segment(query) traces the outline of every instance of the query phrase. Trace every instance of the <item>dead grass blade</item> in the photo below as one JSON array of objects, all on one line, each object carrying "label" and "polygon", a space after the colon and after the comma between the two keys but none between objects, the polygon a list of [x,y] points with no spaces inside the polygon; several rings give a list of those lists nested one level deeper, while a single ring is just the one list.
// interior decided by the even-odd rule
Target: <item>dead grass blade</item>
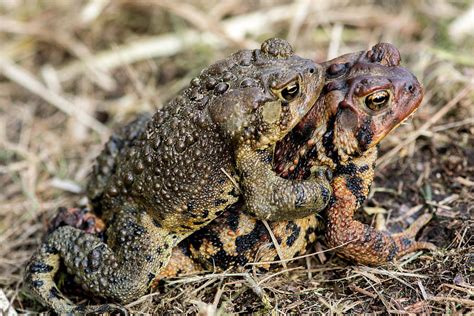
[{"label": "dead grass blade", "polygon": [[109,133],[108,128],[91,116],[76,106],[71,102],[57,93],[50,90],[45,86],[31,74],[27,71],[14,63],[8,58],[0,56],[0,71],[5,77],[26,89],[32,93],[37,95],[63,112],[77,119],[82,124],[92,129],[104,137],[108,137]]},{"label": "dead grass blade", "polygon": [[281,260],[281,263],[284,269],[286,270],[288,269],[286,263],[285,258],[281,249],[281,247],[273,233],[273,232],[270,226],[266,220],[262,220],[262,221],[268,232],[270,236],[276,251],[278,255]]}]

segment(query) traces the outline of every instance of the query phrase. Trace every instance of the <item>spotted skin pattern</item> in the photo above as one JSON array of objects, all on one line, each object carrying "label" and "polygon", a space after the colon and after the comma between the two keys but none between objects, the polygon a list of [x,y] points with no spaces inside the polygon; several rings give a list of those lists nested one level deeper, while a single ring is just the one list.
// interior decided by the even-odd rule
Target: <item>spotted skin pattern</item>
[{"label": "spotted skin pattern", "polygon": [[93,170],[87,191],[94,210],[104,222],[106,229],[101,236],[90,233],[74,225],[63,225],[49,233],[44,242],[28,264],[25,274],[25,286],[42,303],[58,312],[71,312],[82,310],[61,294],[53,280],[61,262],[86,291],[111,302],[126,303],[145,294],[154,278],[162,271],[178,243],[210,222],[244,197],[246,210],[258,218],[276,220],[300,218],[323,209],[328,205],[331,187],[325,173],[317,172],[303,182],[282,178],[272,170],[272,159],[265,159],[273,152],[275,144],[284,137],[304,116],[316,101],[324,84],[322,67],[310,60],[294,55],[291,46],[282,39],[269,39],[262,44],[261,49],[240,51],[202,71],[181,93],[150,118],[143,116],[122,129],[110,139]]},{"label": "spotted skin pattern", "polygon": [[[384,264],[407,253],[420,249],[435,249],[431,243],[415,241],[416,233],[431,219],[429,214],[422,215],[407,231],[397,234],[378,231],[353,219],[353,215],[366,199],[373,180],[377,150],[376,146],[384,137],[417,109],[422,99],[422,88],[412,74],[399,66],[400,57],[397,49],[391,45],[382,43],[375,46],[367,52],[348,54],[322,64],[326,71],[326,82],[323,91],[315,105],[301,122],[275,148],[274,167],[284,178],[303,179],[311,175],[310,169],[316,166],[326,165],[332,170],[334,178],[331,182],[333,192],[327,209],[320,217],[313,215],[300,219],[270,222],[271,229],[279,245],[283,259],[279,256],[264,225],[253,217],[246,214],[244,206],[231,209],[208,225],[184,240],[175,251],[175,257],[188,256],[207,270],[224,270],[230,267],[241,269],[249,262],[272,261],[291,258],[306,251],[307,245],[313,243],[323,218],[326,227],[325,235],[328,246],[336,248],[337,254],[363,264]],[[372,111],[365,102],[378,91],[387,91],[391,98],[380,111]],[[166,269],[174,271],[174,257]],[[258,267],[269,268],[269,263]],[[238,245],[245,245],[236,251]],[[190,273],[194,266],[185,272]]]},{"label": "spotted skin pattern", "polygon": [[[305,252],[308,245],[314,242],[324,221],[326,225],[326,239],[329,246],[335,247],[338,254],[358,262],[372,264],[383,264],[406,253],[419,249],[433,249],[433,244],[414,241],[416,233],[429,219],[429,215],[423,215],[407,230],[399,234],[390,235],[353,220],[353,214],[366,198],[372,183],[377,152],[376,146],[385,136],[418,108],[422,95],[421,86],[409,72],[398,66],[400,60],[398,51],[390,44],[380,44],[373,47],[370,51],[345,55],[323,64],[326,74],[326,83],[321,95],[310,111],[287,136],[275,146],[273,158],[268,151],[254,151],[260,162],[270,162],[277,173],[283,178],[298,180],[314,177],[315,169],[324,166],[333,172],[332,191],[326,210],[320,217],[313,215],[297,219],[268,221],[281,250],[278,254],[264,224],[248,212],[248,206],[243,200],[249,196],[240,196],[236,202],[226,207],[222,214],[183,240],[174,248],[169,263],[159,270],[158,274],[147,274],[148,281],[204,270],[226,270],[230,268],[243,269],[248,262],[260,262],[259,268],[268,269],[272,267],[271,261],[292,258]],[[48,277],[57,271],[55,260],[59,259],[58,250],[43,244],[41,252],[50,254],[42,260],[32,262],[29,267],[31,276],[44,275]],[[49,292],[48,304],[57,310],[63,309],[66,300],[53,285],[52,279],[31,278],[30,283]],[[381,90],[389,91],[390,101],[380,112],[369,109],[366,99]],[[93,271],[102,252],[76,260]],[[133,140],[132,133],[126,132],[115,142],[126,148]],[[110,170],[96,173],[96,178],[108,177]],[[100,214],[102,209],[99,196],[94,207]],[[129,127],[132,131],[141,129],[144,124],[138,123]],[[105,224],[119,227],[124,224],[110,220]],[[64,220],[69,227],[78,225]],[[114,169],[114,163],[102,165]],[[104,232],[96,229],[97,236]],[[142,230],[136,226],[136,234]],[[156,258],[150,254],[144,258]],[[147,254],[146,246],[141,252]],[[89,221],[95,215],[88,215]],[[64,219],[60,217],[56,225]],[[122,278],[119,282],[128,282]],[[98,195],[91,194],[92,199]]]},{"label": "spotted skin pattern", "polygon": [[426,213],[416,220],[409,229],[404,232],[392,235],[387,232],[378,231],[370,226],[357,221],[353,219],[354,213],[361,205],[369,193],[370,185],[374,176],[374,166],[377,155],[376,150],[371,148],[363,159],[357,158],[347,165],[336,169],[335,176],[332,182],[333,190],[333,199],[328,210],[326,237],[329,247],[338,247],[337,251],[339,255],[363,264],[383,264],[411,252],[422,249],[435,249],[432,243],[415,241],[416,234],[432,217]]},{"label": "spotted skin pattern", "polygon": [[[248,263],[255,262],[260,269],[270,269],[273,261],[292,258],[306,252],[306,248],[314,242],[318,234],[325,234],[328,246],[336,248],[338,254],[354,261],[365,264],[383,264],[412,251],[435,248],[431,243],[415,241],[416,233],[430,220],[430,215],[426,214],[417,219],[407,231],[397,234],[378,231],[353,219],[353,215],[366,199],[373,180],[377,153],[376,144],[416,109],[421,101],[421,88],[411,74],[400,68],[398,51],[390,44],[379,44],[367,52],[354,53],[340,57],[322,64],[326,71],[326,82],[324,90],[313,108],[306,116],[275,148],[274,167],[284,177],[299,179],[311,176],[310,168],[325,164],[329,166],[333,173],[332,187],[333,191],[327,210],[319,216],[310,216],[289,221],[270,221],[269,225],[281,249],[278,253],[264,224],[245,212],[245,204],[240,200],[212,222],[182,241],[173,251],[172,258],[157,279],[202,271],[222,271],[231,268],[244,269]],[[364,99],[364,93],[369,95],[375,91],[390,88],[394,99],[391,104],[379,114],[368,117],[365,112],[359,112],[357,120],[352,122],[343,111],[351,108],[355,103],[351,98],[355,87],[359,88],[357,99]],[[344,127],[356,125],[359,120],[361,125],[352,131],[352,139]],[[386,79],[390,79],[394,86],[388,87]],[[322,226],[327,226],[323,233]]]}]

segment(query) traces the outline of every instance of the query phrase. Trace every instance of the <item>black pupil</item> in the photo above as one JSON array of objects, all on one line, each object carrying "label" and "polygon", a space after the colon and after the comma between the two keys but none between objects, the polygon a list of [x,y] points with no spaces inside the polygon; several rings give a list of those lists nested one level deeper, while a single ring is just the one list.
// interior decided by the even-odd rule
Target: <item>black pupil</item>
[{"label": "black pupil", "polygon": [[380,95],[373,98],[373,103],[377,104],[381,104],[385,102],[387,97],[385,96],[387,95]]},{"label": "black pupil", "polygon": [[282,97],[286,100],[290,100],[297,96],[297,95],[299,91],[299,84],[297,83],[295,83],[285,88],[282,92]]},{"label": "black pupil", "polygon": [[369,96],[367,97],[365,102],[366,102],[367,107],[368,107],[373,110],[378,110],[382,108],[387,102],[389,97],[388,94],[377,94],[379,95]]}]

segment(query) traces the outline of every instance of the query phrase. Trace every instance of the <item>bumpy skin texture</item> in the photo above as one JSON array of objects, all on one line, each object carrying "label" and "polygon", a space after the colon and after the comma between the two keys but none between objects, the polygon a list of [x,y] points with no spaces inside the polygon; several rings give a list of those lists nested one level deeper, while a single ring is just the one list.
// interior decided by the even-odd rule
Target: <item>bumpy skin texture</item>
[{"label": "bumpy skin texture", "polygon": [[[399,66],[400,57],[397,50],[389,44],[378,44],[369,51],[345,55],[322,64],[326,72],[326,85],[316,104],[299,124],[275,148],[274,167],[284,178],[303,179],[311,175],[310,169],[315,166],[326,165],[335,173],[332,181],[333,193],[329,207],[323,214],[326,224],[326,241],[340,255],[364,264],[383,264],[417,249],[434,249],[433,244],[415,241],[416,232],[431,218],[428,214],[423,215],[406,231],[394,235],[378,231],[353,219],[353,215],[366,198],[373,180],[375,163],[377,156],[376,144],[386,135],[416,110],[421,100],[422,94],[421,86],[409,72]],[[260,268],[267,269],[271,267],[270,261],[292,258],[305,252],[307,245],[315,241],[322,218],[312,215],[304,218],[288,221],[274,221],[269,223],[281,250],[278,254],[267,230],[262,222],[246,214],[244,203],[240,200],[210,224],[189,236],[176,247],[169,263],[159,276],[161,278],[204,270],[225,270],[231,267],[242,268],[249,262],[256,262]],[[378,111],[370,110],[365,103],[368,97],[382,90],[388,90],[391,100]]]},{"label": "bumpy skin texture", "polygon": [[316,101],[323,85],[322,67],[313,62],[294,55],[291,47],[285,40],[271,39],[263,43],[261,49],[240,51],[202,71],[199,77],[192,80],[191,85],[151,118],[141,117],[118,132],[107,144],[93,172],[87,192],[95,209],[107,226],[103,239],[71,225],[60,226],[50,233],[26,269],[25,284],[44,304],[59,312],[74,311],[78,308],[60,293],[53,280],[61,261],[84,289],[96,295],[115,302],[126,303],[144,294],[152,281],[169,260],[172,250],[180,241],[207,224],[238,201],[240,194],[245,198],[245,209],[259,218],[277,220],[303,217],[326,207],[331,193],[331,186],[323,173],[316,173],[304,181],[283,179],[273,171],[271,155],[275,143],[283,138],[301,119]]},{"label": "bumpy skin texture", "polygon": [[[376,146],[380,141],[418,108],[422,98],[422,88],[413,75],[403,68],[399,67],[400,57],[397,49],[391,45],[382,43],[375,46],[370,51],[345,55],[322,64],[326,71],[326,84],[316,104],[297,126],[276,146],[274,161],[275,169],[283,178],[304,179],[311,175],[310,169],[316,166],[325,165],[333,171],[334,177],[332,181],[333,193],[329,206],[323,216],[326,221],[326,240],[329,246],[335,247],[338,254],[364,264],[382,264],[418,249],[434,249],[433,244],[415,241],[416,232],[431,218],[428,214],[423,215],[405,232],[392,235],[374,229],[353,219],[353,215],[367,197],[373,180],[377,151]],[[187,273],[196,267],[189,264],[189,270],[174,264],[174,258],[188,256],[208,270],[224,270],[232,266],[242,267],[249,262],[264,262],[291,258],[306,251],[306,246],[316,239],[315,233],[321,218],[313,215],[297,220],[269,222],[271,229],[281,249],[282,259],[277,253],[268,233],[262,222],[244,213],[243,205],[229,210],[210,224],[192,235],[182,242],[165,270],[164,277],[177,273]],[[267,262],[258,266],[265,268],[271,267]]]}]

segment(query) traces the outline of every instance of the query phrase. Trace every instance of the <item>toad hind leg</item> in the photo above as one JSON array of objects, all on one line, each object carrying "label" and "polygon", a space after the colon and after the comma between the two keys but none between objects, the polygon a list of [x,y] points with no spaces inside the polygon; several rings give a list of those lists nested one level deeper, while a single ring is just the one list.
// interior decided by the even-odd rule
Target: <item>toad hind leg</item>
[{"label": "toad hind leg", "polygon": [[64,262],[68,272],[74,275],[76,280],[88,291],[106,298],[111,301],[126,303],[144,294],[157,274],[167,262],[171,254],[171,250],[179,241],[182,237],[162,230],[154,225],[151,219],[145,214],[141,215],[131,214],[121,211],[115,215],[115,229],[107,232],[107,244],[94,235],[88,234],[76,228],[68,226],[60,227],[51,233],[45,242],[29,263],[26,270],[26,285],[39,300],[53,308],[57,312],[64,312],[83,311],[80,307],[75,305],[61,294],[54,282],[54,277],[59,268],[60,261]]},{"label": "toad hind leg", "polygon": [[333,198],[328,211],[328,222],[326,234],[326,239],[329,246],[335,247],[338,254],[363,264],[383,264],[408,253],[422,249],[432,250],[436,247],[432,243],[415,241],[415,237],[418,231],[431,219],[431,215],[425,214],[419,218],[406,231],[396,234],[391,234],[377,230],[370,226],[354,220],[353,215],[367,196],[373,177],[373,164],[376,158],[375,150],[365,156],[357,159],[337,171],[332,183],[333,189]]}]

